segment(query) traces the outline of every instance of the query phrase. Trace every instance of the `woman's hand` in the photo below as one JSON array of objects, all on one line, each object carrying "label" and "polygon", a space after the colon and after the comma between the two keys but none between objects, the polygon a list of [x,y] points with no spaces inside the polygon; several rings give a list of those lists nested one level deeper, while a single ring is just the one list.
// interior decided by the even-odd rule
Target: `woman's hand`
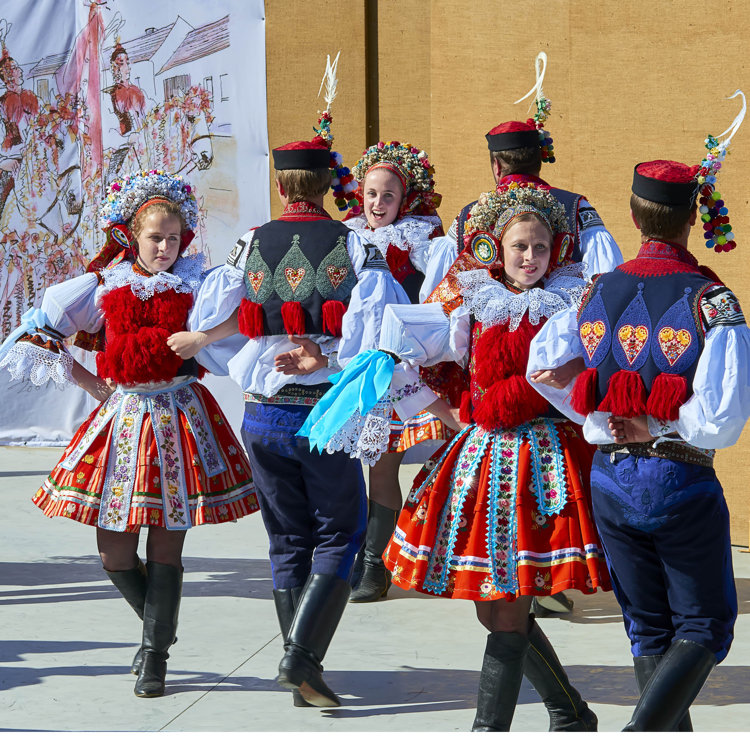
[{"label": "woman's hand", "polygon": [[321,353],[320,346],[307,337],[300,337],[288,335],[289,341],[298,345],[296,349],[276,355],[274,361],[276,371],[288,375],[303,375],[311,373],[328,366],[328,358]]},{"label": "woman's hand", "polygon": [[438,398],[425,409],[438,418],[450,428],[457,432],[468,426],[468,423],[461,421],[459,417],[459,408],[451,407],[447,402],[442,399]]},{"label": "woman's hand", "polygon": [[640,416],[628,419],[621,417],[617,417],[613,415],[608,418],[608,427],[616,444],[636,443],[649,442],[654,439],[648,429],[648,420],[646,416]]},{"label": "woman's hand", "polygon": [[101,402],[105,401],[114,391],[116,387],[114,383],[108,379],[103,379],[92,373],[75,360],[74,360],[71,374],[76,383],[94,398]]},{"label": "woman's hand", "polygon": [[579,357],[553,369],[537,371],[531,374],[530,378],[533,383],[552,387],[556,389],[563,389],[567,387],[577,375],[584,371],[585,367],[583,358]]},{"label": "woman's hand", "polygon": [[180,331],[169,336],[166,343],[172,351],[184,360],[194,357],[207,343],[207,334],[201,331],[194,332]]}]

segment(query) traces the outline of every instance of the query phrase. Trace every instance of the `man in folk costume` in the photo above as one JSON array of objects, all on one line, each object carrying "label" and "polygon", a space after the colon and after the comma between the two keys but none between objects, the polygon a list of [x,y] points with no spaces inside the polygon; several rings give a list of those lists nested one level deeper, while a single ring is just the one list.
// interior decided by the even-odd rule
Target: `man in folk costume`
[{"label": "man in folk costume", "polygon": [[[669,161],[646,162],[635,166],[630,209],[643,243],[636,258],[593,280],[578,313],[566,311],[550,319],[533,343],[527,376],[543,395],[571,418],[585,416],[584,436],[597,446],[591,476],[594,513],[631,645],[641,697],[626,731],[692,731],[688,710],[714,666],[727,657],[738,607],[731,560],[728,509],[713,467],[714,451],[735,444],[750,413],[750,334],[736,297],[686,249],[689,232],[700,214],[709,248],[732,250],[734,238],[714,179],[731,136],[722,143],[710,136],[706,141],[709,152],[700,168]],[[732,135],[745,112],[733,124]],[[700,213],[695,200],[700,189]]]},{"label": "man in folk costume", "polygon": [[[339,699],[323,681],[321,664],[352,590],[348,581],[366,524],[366,496],[361,464],[344,453],[311,453],[308,440],[295,435],[317,400],[331,387],[328,378],[361,350],[377,347],[383,310],[388,303],[408,303],[408,296],[393,278],[381,253],[323,210],[324,197],[331,184],[332,153],[327,140],[317,135],[312,141],[293,142],[273,150],[277,191],[284,210],[280,218],[252,230],[239,239],[223,268],[216,269],[205,282],[188,332],[174,342],[182,356],[209,344],[199,355],[228,362],[228,373],[244,390],[246,407],[242,433],[252,467],[263,518],[269,536],[275,603],[286,652],[279,666],[278,683],[294,691],[294,705],[339,706]],[[291,375],[273,362],[277,355],[302,349],[309,340],[321,347],[315,367],[307,373]],[[209,345],[238,330],[247,338],[239,351]]]},{"label": "man in folk costume", "polygon": [[[486,135],[493,175],[499,190],[512,182],[524,182],[546,187],[565,208],[569,224],[573,231],[573,262],[585,261],[589,275],[614,269],[623,259],[615,240],[607,230],[598,214],[584,196],[551,186],[540,177],[542,163],[554,163],[555,159],[551,136],[544,126],[552,105],[541,91],[547,60],[545,52],[540,52],[535,61],[537,76],[536,84],[527,95],[518,100],[516,104],[534,95],[536,105],[536,114],[525,122],[505,121],[490,130]],[[474,202],[465,206],[454,221],[445,237],[434,240],[436,244],[447,242],[454,244],[459,254],[464,248],[464,229]]]}]

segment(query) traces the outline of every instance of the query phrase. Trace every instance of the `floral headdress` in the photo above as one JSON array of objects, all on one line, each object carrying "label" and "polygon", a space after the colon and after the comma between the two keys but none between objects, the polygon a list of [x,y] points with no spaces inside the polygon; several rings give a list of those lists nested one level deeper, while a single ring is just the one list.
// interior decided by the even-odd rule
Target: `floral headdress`
[{"label": "floral headdress", "polygon": [[351,211],[351,215],[359,215],[363,203],[362,186],[368,172],[376,168],[388,168],[398,175],[404,189],[404,201],[400,209],[399,218],[405,214],[426,215],[435,215],[443,197],[435,191],[434,168],[430,163],[426,152],[410,144],[397,141],[381,141],[366,150],[352,171],[359,183],[357,193],[358,207]]},{"label": "floral headdress", "polygon": [[492,192],[483,193],[472,208],[464,229],[464,249],[484,265],[493,265],[499,262],[502,237],[512,219],[525,214],[532,214],[541,220],[549,229],[553,236],[553,247],[548,271],[570,262],[573,247],[571,231],[564,206],[545,187],[527,183],[512,182]]},{"label": "floral headdress", "polygon": [[115,224],[127,224],[143,204],[152,199],[160,197],[178,204],[187,229],[194,230],[198,223],[198,205],[192,187],[179,176],[170,175],[162,170],[151,170],[125,175],[112,182],[109,186],[106,197],[99,211],[100,224],[103,228]]},{"label": "floral headdress", "polygon": [[529,92],[513,104],[518,104],[533,95],[536,112],[533,117],[528,119],[527,123],[535,128],[538,133],[543,162],[551,163],[555,162],[553,143],[550,133],[543,128],[551,110],[551,102],[543,95],[542,84],[546,70],[547,60],[546,52],[540,51],[535,60],[536,83]]},{"label": "floral headdress", "polygon": [[[705,243],[707,248],[714,248],[716,252],[729,251],[736,247],[727,209],[716,186],[716,175],[726,156],[728,146],[743,120],[746,113],[746,100],[743,92],[738,89],[729,98],[742,97],[742,109],[730,126],[717,137],[710,135],[704,141],[708,153],[702,162],[696,176],[699,187],[700,218],[703,223]],[[723,141],[719,141],[723,136],[727,136]]]},{"label": "floral headdress", "polygon": [[337,66],[340,54],[340,50],[336,56],[335,60],[331,63],[329,54],[327,57],[326,68],[318,94],[326,87],[324,98],[326,103],[325,111],[320,114],[317,126],[313,128],[317,134],[327,142],[331,153],[330,165],[332,177],[331,186],[335,204],[340,211],[345,211],[357,205],[355,194],[357,184],[349,169],[343,165],[343,160],[341,154],[332,150],[333,138],[331,131],[332,117],[330,110],[336,95],[337,77]]}]

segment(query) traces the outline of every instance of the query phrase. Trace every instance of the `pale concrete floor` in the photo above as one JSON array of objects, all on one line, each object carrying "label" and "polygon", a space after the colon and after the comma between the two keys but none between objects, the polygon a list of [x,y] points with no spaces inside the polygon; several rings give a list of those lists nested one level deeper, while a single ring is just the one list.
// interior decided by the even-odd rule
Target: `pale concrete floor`
[{"label": "pale concrete floor", "polygon": [[[386,601],[348,606],[325,661],[327,683],[343,698],[341,709],[293,708],[290,695],[274,682],[282,647],[272,601],[266,538],[259,513],[233,524],[198,528],[188,534],[185,550],[184,596],[180,616],[179,642],[171,649],[167,693],[162,699],[145,700],[134,697],[128,667],[140,637],[138,620],[100,570],[93,529],[64,519],[46,519],[29,499],[61,453],[61,448],[0,448],[0,501],[2,505],[2,548],[0,552],[0,595],[2,634],[0,645],[0,730],[50,731],[373,732],[467,732],[472,724],[485,635],[469,603],[426,597],[393,589]],[[573,615],[541,622],[573,681],[598,715],[600,731],[618,732],[628,720],[637,698],[629,650],[618,607],[612,594],[576,595]],[[735,642],[729,657],[711,676],[691,712],[696,731],[748,731],[750,725],[750,556],[735,548],[734,557],[740,603]],[[546,731],[546,712],[532,688],[524,682],[512,731]],[[402,485],[408,486],[418,467],[404,466]]]}]

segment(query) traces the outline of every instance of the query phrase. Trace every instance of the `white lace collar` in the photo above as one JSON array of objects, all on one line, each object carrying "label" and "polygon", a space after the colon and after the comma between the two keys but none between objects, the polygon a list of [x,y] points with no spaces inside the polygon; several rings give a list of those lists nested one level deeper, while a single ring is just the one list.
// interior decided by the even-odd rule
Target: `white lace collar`
[{"label": "white lace collar", "polygon": [[492,278],[486,269],[461,272],[456,276],[466,307],[485,328],[509,322],[509,330],[515,331],[527,312],[530,324],[535,325],[543,318],[548,318],[560,311],[580,304],[587,281],[583,263],[564,266],[553,271],[545,281],[543,288],[535,287],[520,293],[515,293],[507,289],[504,284]]},{"label": "white lace collar", "polygon": [[406,216],[394,223],[374,230],[368,227],[366,219],[363,214],[347,220],[344,223],[378,248],[385,258],[388,246],[392,244],[402,250],[411,251],[428,242],[431,234],[441,223],[439,216]]},{"label": "white lace collar", "polygon": [[201,284],[205,261],[205,257],[201,252],[178,258],[170,272],[162,271],[151,276],[146,276],[136,273],[131,262],[123,261],[111,269],[102,271],[103,286],[107,292],[124,286],[129,285],[135,296],[144,301],[148,299],[155,294],[171,289],[179,293],[192,293],[197,291]]}]

